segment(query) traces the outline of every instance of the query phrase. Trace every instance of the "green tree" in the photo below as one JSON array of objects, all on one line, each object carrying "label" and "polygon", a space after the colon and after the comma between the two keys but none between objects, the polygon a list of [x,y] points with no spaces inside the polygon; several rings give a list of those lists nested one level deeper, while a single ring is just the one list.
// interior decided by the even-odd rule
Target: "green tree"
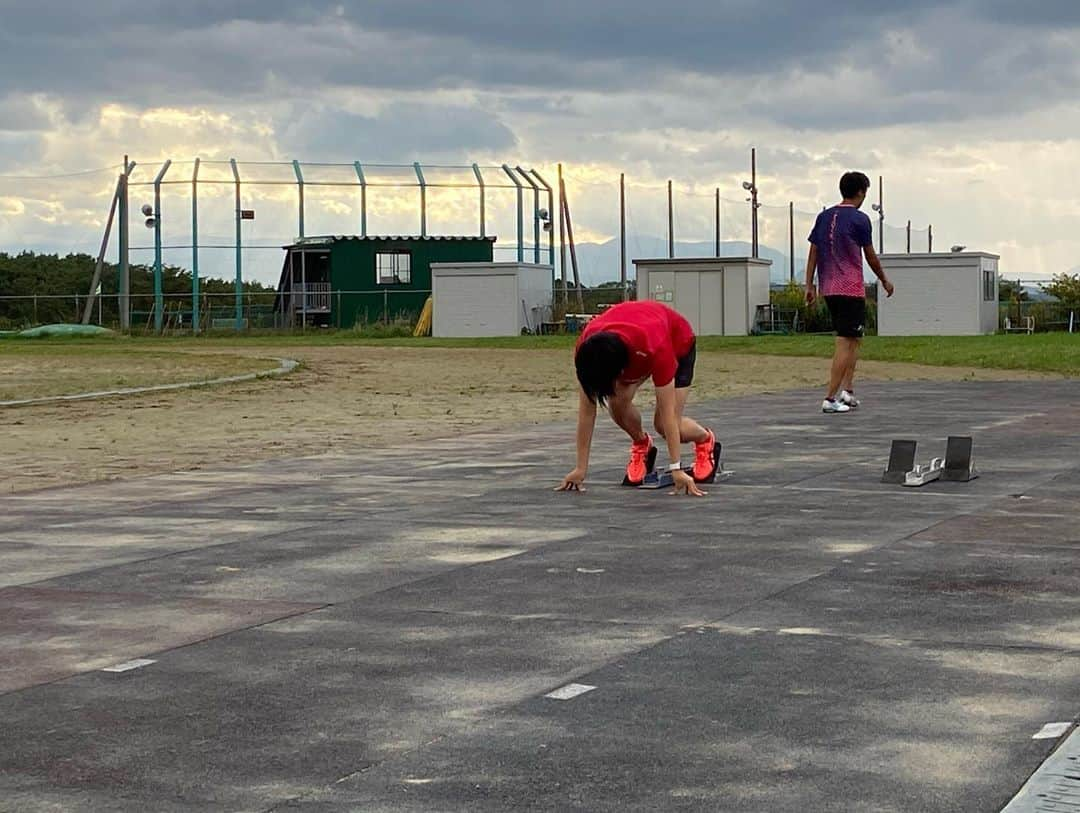
[{"label": "green tree", "polygon": [[1080,307],[1080,274],[1059,274],[1054,275],[1051,282],[1040,286],[1044,292],[1057,298],[1064,305],[1070,307]]},{"label": "green tree", "polygon": [[1027,301],[1029,297],[1028,293],[1023,289],[1019,282],[1005,279],[1001,279],[999,285],[999,302],[1006,302],[1011,303],[1021,301]]}]

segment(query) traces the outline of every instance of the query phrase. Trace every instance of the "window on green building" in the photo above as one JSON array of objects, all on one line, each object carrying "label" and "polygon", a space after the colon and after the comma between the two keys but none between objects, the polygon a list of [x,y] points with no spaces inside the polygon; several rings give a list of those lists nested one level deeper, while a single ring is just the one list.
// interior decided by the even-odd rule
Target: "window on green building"
[{"label": "window on green building", "polygon": [[406,251],[398,251],[394,252],[381,252],[376,254],[376,268],[377,282],[380,285],[407,284],[411,283],[411,254]]}]

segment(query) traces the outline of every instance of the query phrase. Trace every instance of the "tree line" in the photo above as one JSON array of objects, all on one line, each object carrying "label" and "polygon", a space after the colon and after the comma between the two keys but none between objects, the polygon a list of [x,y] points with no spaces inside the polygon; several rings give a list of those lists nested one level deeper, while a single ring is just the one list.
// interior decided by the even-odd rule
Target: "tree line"
[{"label": "tree line", "polygon": [[[19,328],[36,324],[77,321],[75,295],[84,303],[93,277],[96,258],[83,253],[63,255],[28,252],[14,254],[0,252],[0,328]],[[105,263],[101,279],[101,312],[103,324],[113,324],[119,320],[118,298],[119,272],[117,263]],[[154,291],[152,266],[130,265],[130,294],[140,298],[138,307],[147,308]],[[189,270],[167,264],[162,270],[162,288],[165,295],[191,295],[192,276]],[[207,294],[229,294],[235,291],[235,281],[200,277],[200,291]],[[243,292],[252,293],[274,292],[274,287],[252,281],[243,283]],[[99,308],[95,305],[94,318],[96,323]]]}]

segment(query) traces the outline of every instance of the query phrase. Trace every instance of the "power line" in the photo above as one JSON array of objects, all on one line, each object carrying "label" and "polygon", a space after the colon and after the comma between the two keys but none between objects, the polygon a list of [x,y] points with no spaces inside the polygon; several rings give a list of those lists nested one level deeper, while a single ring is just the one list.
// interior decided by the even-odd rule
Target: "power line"
[{"label": "power line", "polygon": [[123,168],[119,165],[112,165],[104,167],[68,173],[52,175],[31,176],[7,175],[0,175],[0,180],[22,180],[26,181],[45,180],[54,180],[85,176],[110,171],[119,171]]}]

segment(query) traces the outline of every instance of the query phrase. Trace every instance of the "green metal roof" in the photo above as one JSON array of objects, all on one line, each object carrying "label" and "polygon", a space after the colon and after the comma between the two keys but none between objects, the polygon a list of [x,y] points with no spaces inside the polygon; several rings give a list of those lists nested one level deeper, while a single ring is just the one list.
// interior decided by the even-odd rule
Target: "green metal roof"
[{"label": "green metal roof", "polygon": [[496,242],[496,236],[467,236],[433,235],[422,236],[416,235],[371,235],[367,236],[351,235],[326,235],[305,237],[283,248],[292,248],[308,246],[316,246],[348,241],[367,242]]}]

